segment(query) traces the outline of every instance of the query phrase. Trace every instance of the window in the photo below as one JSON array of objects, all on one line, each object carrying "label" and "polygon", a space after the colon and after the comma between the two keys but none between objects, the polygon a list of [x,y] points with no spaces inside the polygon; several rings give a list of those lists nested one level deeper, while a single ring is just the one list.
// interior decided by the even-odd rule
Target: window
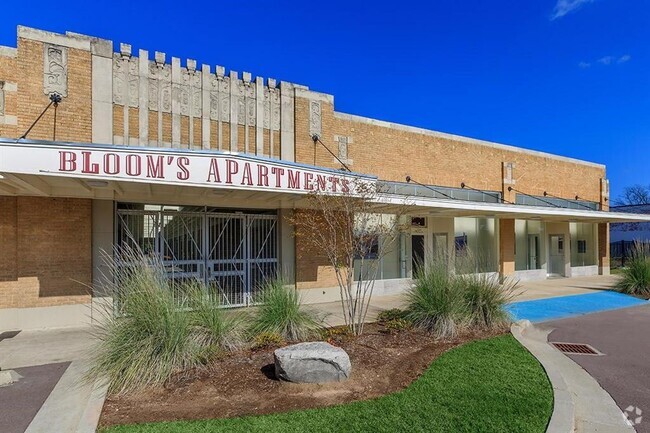
[{"label": "window", "polygon": [[455,238],[455,250],[457,255],[466,252],[467,246],[467,237],[466,233],[461,235],[456,235]]},{"label": "window", "polygon": [[571,262],[572,266],[593,266],[598,264],[597,253],[598,238],[597,231],[597,225],[592,223],[570,223],[571,245]]},{"label": "window", "polygon": [[421,227],[425,228],[427,225],[427,219],[424,217],[414,217],[412,218],[411,219],[411,225],[414,227]]},{"label": "window", "polygon": [[378,258],[379,248],[379,237],[376,235],[366,235],[358,237],[358,249],[355,254],[355,259],[360,259],[373,260]]},{"label": "window", "polygon": [[581,254],[585,254],[587,251],[587,241],[585,240],[578,240],[577,243],[578,253]]}]

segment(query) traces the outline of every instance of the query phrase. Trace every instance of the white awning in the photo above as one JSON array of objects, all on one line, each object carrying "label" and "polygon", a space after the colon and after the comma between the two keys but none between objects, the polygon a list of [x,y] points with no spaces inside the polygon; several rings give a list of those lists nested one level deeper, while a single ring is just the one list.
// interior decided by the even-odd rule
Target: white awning
[{"label": "white awning", "polygon": [[392,209],[404,206],[411,208],[419,215],[427,216],[472,217],[492,217],[552,221],[591,222],[595,223],[604,222],[650,222],[650,214],[635,214],[629,213],[574,209],[555,207],[522,205],[499,203],[491,203],[431,198],[413,198],[402,196],[387,194],[379,197],[377,201],[377,209],[388,212]]},{"label": "white awning", "polygon": [[228,206],[271,207],[277,206],[286,207],[318,188],[331,193],[345,193],[353,184],[353,180],[376,181],[374,177],[268,158],[222,151],[113,146],[31,140],[14,140],[0,139],[0,194],[128,200],[172,200],[177,204],[208,200],[208,204],[228,198]]},{"label": "white awning", "polygon": [[[275,208],[300,207],[306,195],[318,188],[331,192],[345,192],[353,180],[376,181],[377,177],[244,154],[218,151],[115,146],[44,141],[0,139],[0,194],[57,197],[73,197],[132,201],[203,205],[226,205],[230,207]],[[650,215],[538,206],[519,205],[382,194],[376,200],[377,212],[390,212],[398,207],[407,206],[410,214],[453,217],[490,217],[585,222],[650,222]]]}]

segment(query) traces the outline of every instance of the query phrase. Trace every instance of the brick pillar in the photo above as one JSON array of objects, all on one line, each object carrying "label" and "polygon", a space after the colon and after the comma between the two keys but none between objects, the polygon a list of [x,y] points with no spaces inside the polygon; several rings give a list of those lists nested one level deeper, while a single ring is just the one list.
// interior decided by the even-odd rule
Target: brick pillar
[{"label": "brick pillar", "polygon": [[506,277],[514,273],[515,269],[515,219],[499,219],[499,271],[502,278]]},{"label": "brick pillar", "polygon": [[598,223],[598,257],[599,275],[610,275],[610,254],[609,227],[609,223]]},{"label": "brick pillar", "polygon": [[[610,250],[609,223],[598,223],[598,257],[599,275],[610,275]],[[604,178],[601,181],[600,206],[602,211],[609,211],[609,181]]]}]

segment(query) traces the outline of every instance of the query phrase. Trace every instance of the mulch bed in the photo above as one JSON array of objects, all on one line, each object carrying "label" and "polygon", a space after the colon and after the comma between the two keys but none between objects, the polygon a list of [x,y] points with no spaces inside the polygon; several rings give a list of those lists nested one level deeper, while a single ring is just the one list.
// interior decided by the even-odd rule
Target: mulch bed
[{"label": "mulch bed", "polygon": [[237,352],[213,363],[210,368],[188,372],[172,379],[165,386],[126,396],[109,396],[106,400],[101,417],[100,426],[149,422],[230,417],[265,414],[326,406],[374,398],[403,389],[421,375],[434,359],[450,349],[469,341],[483,339],[499,335],[504,332],[473,332],[464,334],[455,339],[434,341],[431,336],[415,330],[387,333],[380,324],[367,325],[362,336],[356,338],[344,337],[332,343],[340,346],[348,352],[352,365],[352,375],[348,381],[328,384],[294,384],[274,379],[273,348]]}]

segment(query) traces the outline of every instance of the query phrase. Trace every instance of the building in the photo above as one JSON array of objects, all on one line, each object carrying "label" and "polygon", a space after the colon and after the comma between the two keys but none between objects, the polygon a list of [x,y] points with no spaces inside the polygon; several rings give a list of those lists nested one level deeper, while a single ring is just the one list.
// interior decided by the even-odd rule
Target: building
[{"label": "building", "polygon": [[[650,222],[623,222],[610,224],[610,251],[612,267],[626,266],[634,254],[637,243],[650,244]],[[612,207],[612,211],[625,213],[642,214],[650,214],[650,204],[640,204],[636,205],[625,205]]]},{"label": "building", "polygon": [[[492,258],[480,271],[527,279],[609,273],[609,222],[649,220],[648,216],[608,212],[608,183],[604,165],[336,112],[333,96],[299,85],[203,65],[141,50],[134,52],[130,46],[74,33],[58,34],[19,26],[16,48],[0,47],[0,185],[0,329],[73,325],[88,322],[88,305],[111,296],[101,290],[102,251],[112,251],[113,246],[135,244],[146,251],[163,257],[173,273],[208,280],[230,305],[247,305],[258,280],[281,269],[290,274],[308,302],[337,300],[336,280],[324,257],[314,252],[297,259],[296,251],[304,251],[304,241],[296,237],[285,217],[294,212],[315,182],[341,187],[347,176],[383,183],[385,203],[407,194],[413,205],[412,228],[382,263],[376,293],[397,292],[409,284],[415,257],[427,260],[433,250],[444,250],[452,255],[469,247]],[[61,103],[52,105],[32,127],[54,95],[60,95]],[[404,183],[407,174],[424,186]],[[355,173],[341,172],[341,161]]]},{"label": "building", "polygon": [[[611,243],[615,243],[623,241],[630,242],[639,241],[646,242],[650,241],[650,222],[624,222],[622,223],[615,223],[610,225],[610,239]],[[612,211],[625,213],[642,214],[650,214],[650,204],[640,204],[638,205],[634,205],[618,206],[612,207]]]}]

